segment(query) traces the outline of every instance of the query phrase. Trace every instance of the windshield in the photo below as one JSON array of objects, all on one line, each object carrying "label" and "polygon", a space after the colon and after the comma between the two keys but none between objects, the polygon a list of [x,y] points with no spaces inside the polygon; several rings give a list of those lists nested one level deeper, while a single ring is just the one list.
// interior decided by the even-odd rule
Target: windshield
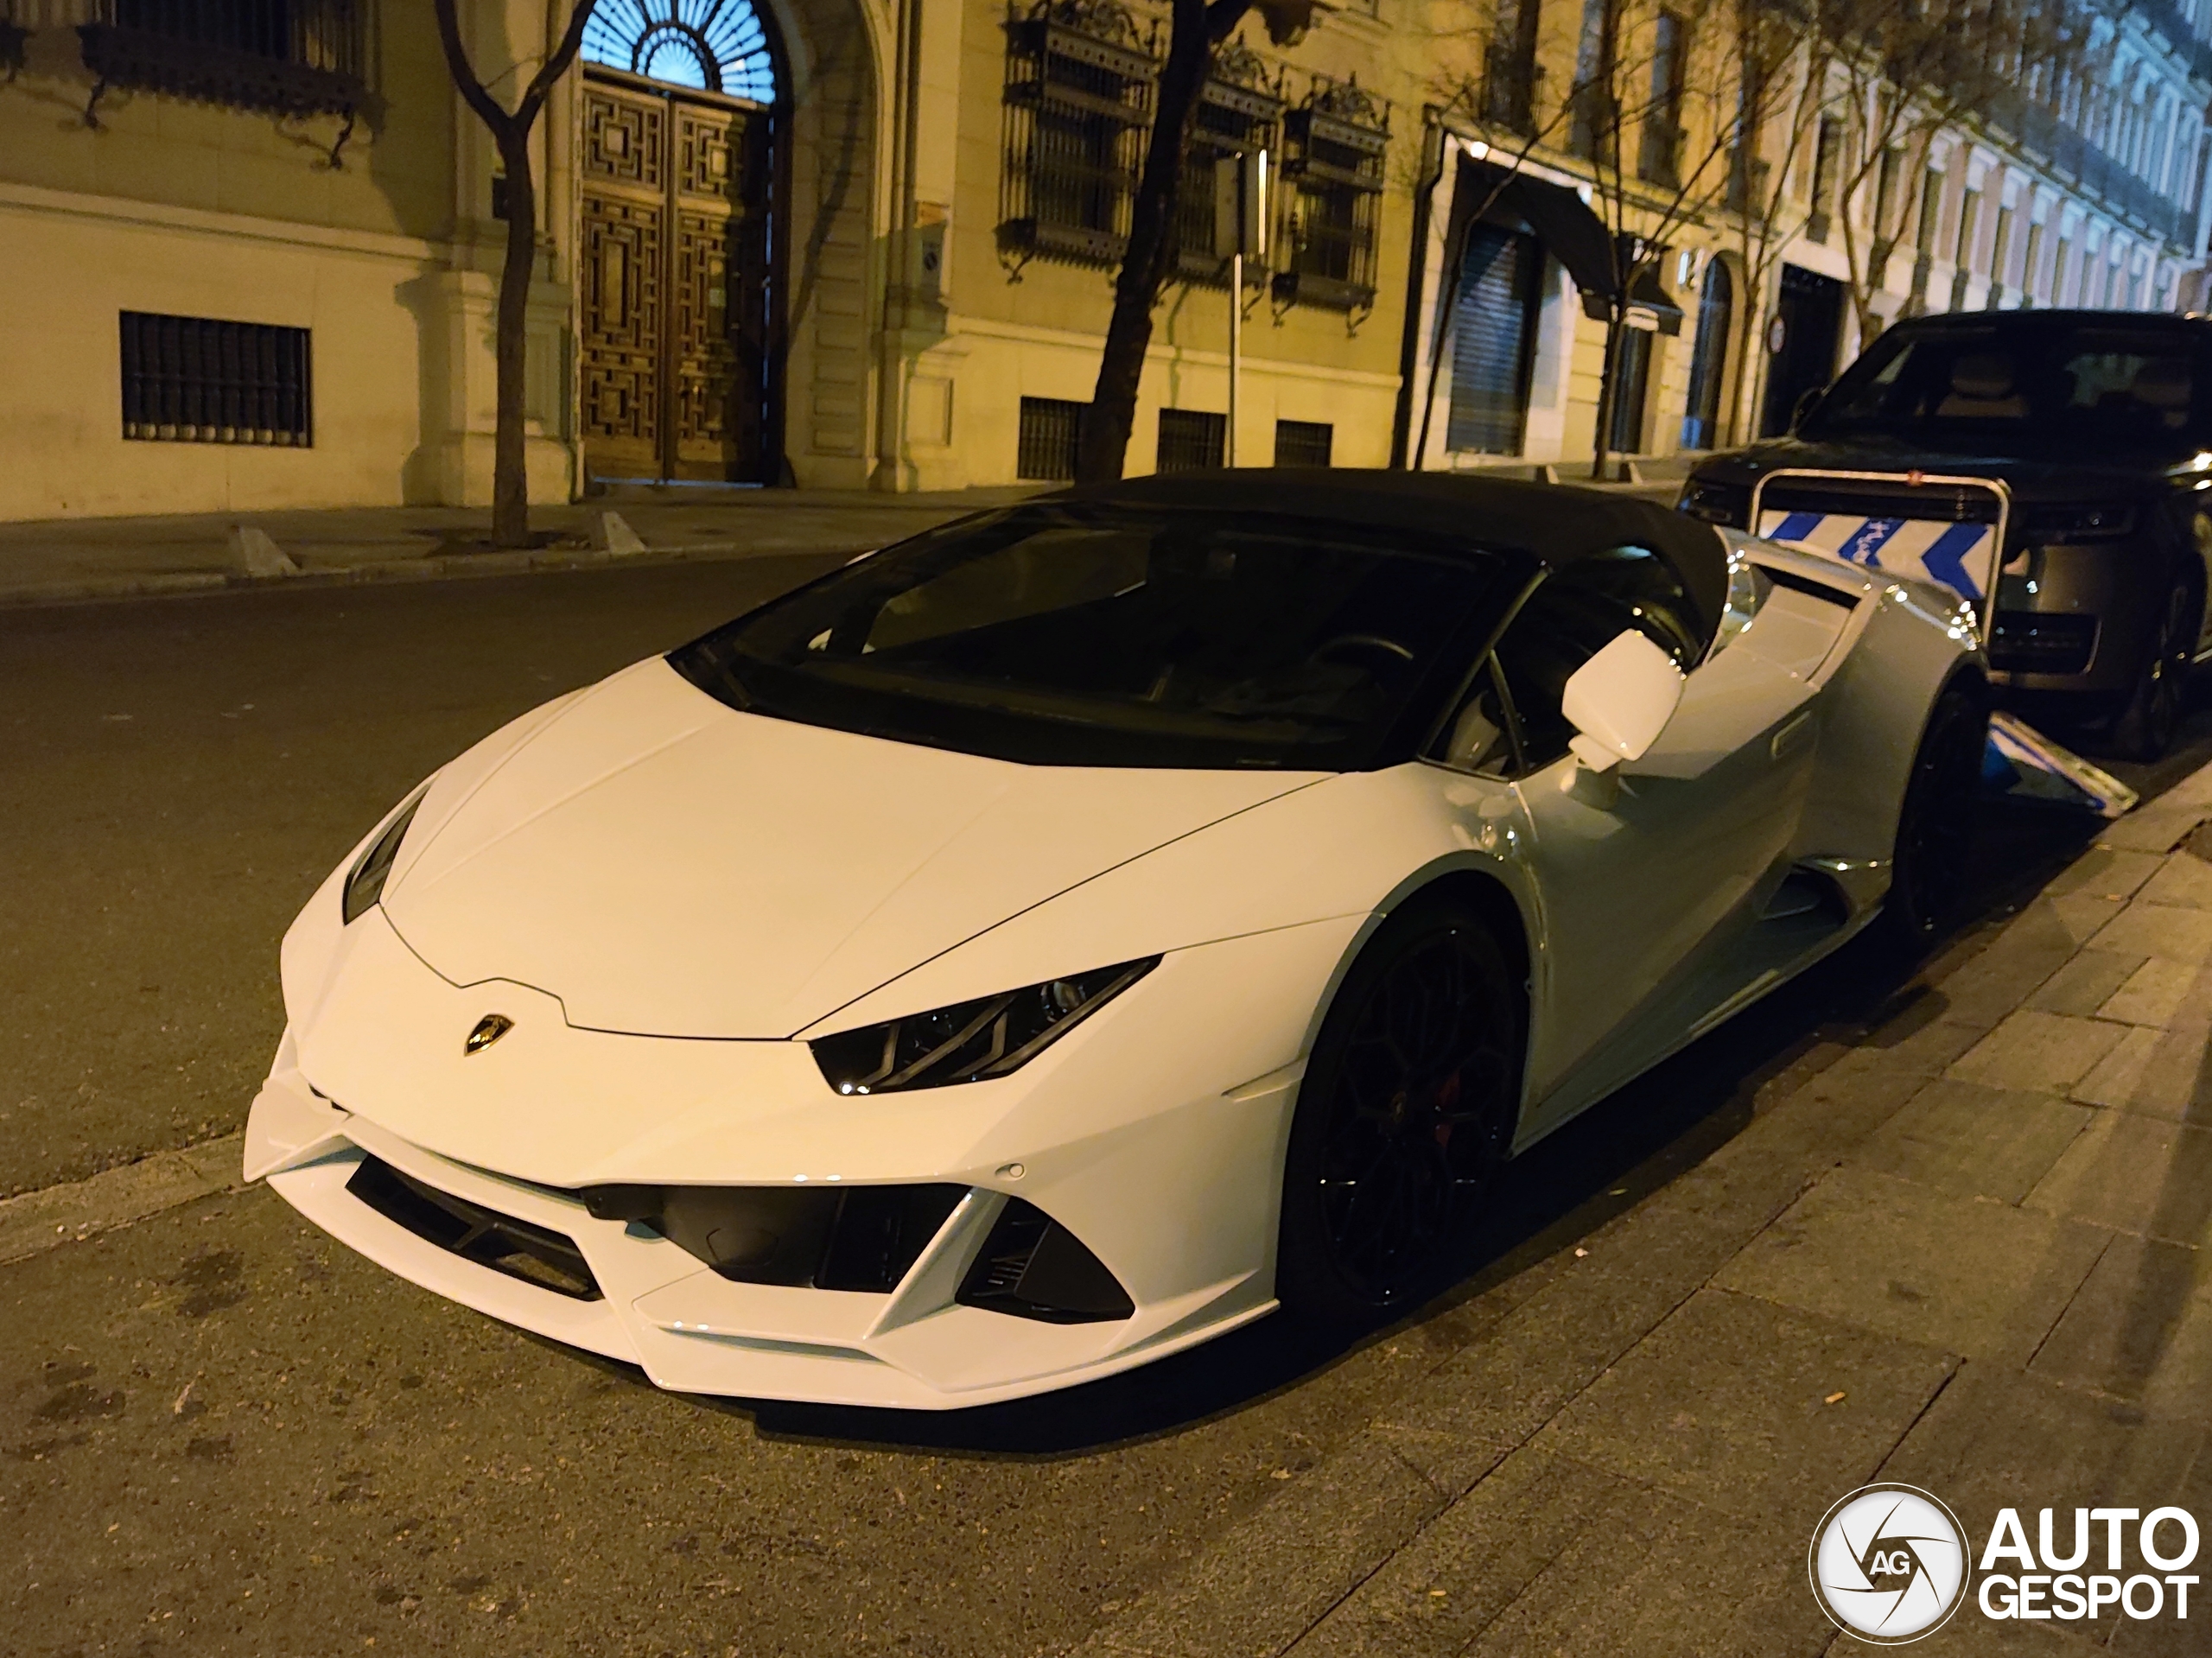
[{"label": "windshield", "polygon": [[2196,343],[2176,329],[2145,329],[2123,323],[2062,326],[2038,324],[1896,331],[1876,342],[1844,375],[1805,422],[1801,435],[1815,440],[1886,435],[1927,445],[1984,453],[2099,453],[2191,445],[2207,425],[2207,382]]},{"label": "windshield", "polygon": [[670,662],[696,685],[733,707],[800,721],[1033,764],[1356,770],[1418,744],[1422,710],[1446,696],[1535,563],[1408,532],[1240,513],[1053,502],[965,519],[851,564],[672,653]]}]

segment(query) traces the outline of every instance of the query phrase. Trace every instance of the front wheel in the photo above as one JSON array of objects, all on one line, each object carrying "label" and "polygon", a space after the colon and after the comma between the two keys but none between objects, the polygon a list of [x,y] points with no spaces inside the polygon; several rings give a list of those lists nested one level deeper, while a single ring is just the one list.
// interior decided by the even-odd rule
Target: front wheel
[{"label": "front wheel", "polygon": [[2192,584],[2181,581],[2171,591],[2127,705],[2114,722],[2111,746],[2122,757],[2144,762],[2161,759],[2171,744],[2183,717],[2186,686],[2201,626],[2202,604]]},{"label": "front wheel", "polygon": [[1914,757],[1898,816],[1891,889],[1885,903],[1885,925],[1895,942],[1915,953],[1924,950],[1961,912],[1971,869],[1988,723],[1987,704],[1976,688],[1954,682],[1936,700]]},{"label": "front wheel", "polygon": [[1296,1314],[1332,1326],[1356,1326],[1425,1299],[1448,1281],[1478,1200],[1510,1144],[1521,1083],[1525,992],[1486,920],[1470,907],[1445,902],[1402,909],[1383,924],[1357,958],[1325,1019],[1298,1098],[1287,1159],[1277,1272],[1277,1298]]}]

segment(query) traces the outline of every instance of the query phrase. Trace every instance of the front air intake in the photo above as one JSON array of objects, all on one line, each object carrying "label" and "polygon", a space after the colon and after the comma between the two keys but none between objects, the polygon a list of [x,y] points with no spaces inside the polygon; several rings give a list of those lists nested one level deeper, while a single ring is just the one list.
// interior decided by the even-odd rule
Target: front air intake
[{"label": "front air intake", "polygon": [[1101,1322],[1127,1319],[1135,1310],[1128,1293],[1098,1258],[1070,1232],[1027,1202],[1009,1199],[956,1297],[963,1305],[1051,1323]]},{"label": "front air intake", "polygon": [[436,1247],[531,1284],[578,1300],[600,1300],[602,1293],[585,1258],[569,1237],[430,1186],[370,1155],[365,1157],[346,1184],[348,1192],[381,1216]]}]

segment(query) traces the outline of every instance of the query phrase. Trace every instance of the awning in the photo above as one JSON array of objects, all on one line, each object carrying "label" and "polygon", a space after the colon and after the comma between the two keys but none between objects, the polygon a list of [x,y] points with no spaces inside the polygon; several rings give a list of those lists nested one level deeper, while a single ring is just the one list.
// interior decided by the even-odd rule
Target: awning
[{"label": "awning", "polygon": [[1683,310],[1664,288],[1656,264],[1647,264],[1637,270],[1629,283],[1628,297],[1630,316],[1640,311],[1649,311],[1656,318],[1656,332],[1670,337],[1679,335],[1683,323]]},{"label": "awning", "polygon": [[1607,305],[1620,289],[1611,235],[1599,218],[1573,187],[1483,162],[1463,160],[1453,198],[1454,246],[1465,247],[1466,226],[1487,205],[1490,212],[1521,218],[1561,263],[1586,297],[1593,294]]}]

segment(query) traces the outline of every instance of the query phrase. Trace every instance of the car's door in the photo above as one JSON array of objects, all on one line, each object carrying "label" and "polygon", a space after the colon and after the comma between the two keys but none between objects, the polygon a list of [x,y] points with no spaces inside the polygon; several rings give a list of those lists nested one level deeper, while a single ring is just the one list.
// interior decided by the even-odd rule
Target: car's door
[{"label": "car's door", "polygon": [[[1544,933],[1535,968],[1526,1130],[1535,1131],[1640,1069],[1668,1039],[1637,1019],[1710,963],[1749,924],[1785,864],[1816,736],[1804,683],[1743,651],[1708,656],[1709,630],[1662,560],[1636,548],[1622,548],[1554,572],[1528,599],[1497,644],[1491,664],[1515,740],[1515,790],[1526,818],[1528,865]],[[1688,670],[1681,706],[1649,753],[1609,773],[1592,774],[1567,753],[1573,731],[1560,708],[1566,681],[1597,650],[1630,627],[1643,632]]]}]

